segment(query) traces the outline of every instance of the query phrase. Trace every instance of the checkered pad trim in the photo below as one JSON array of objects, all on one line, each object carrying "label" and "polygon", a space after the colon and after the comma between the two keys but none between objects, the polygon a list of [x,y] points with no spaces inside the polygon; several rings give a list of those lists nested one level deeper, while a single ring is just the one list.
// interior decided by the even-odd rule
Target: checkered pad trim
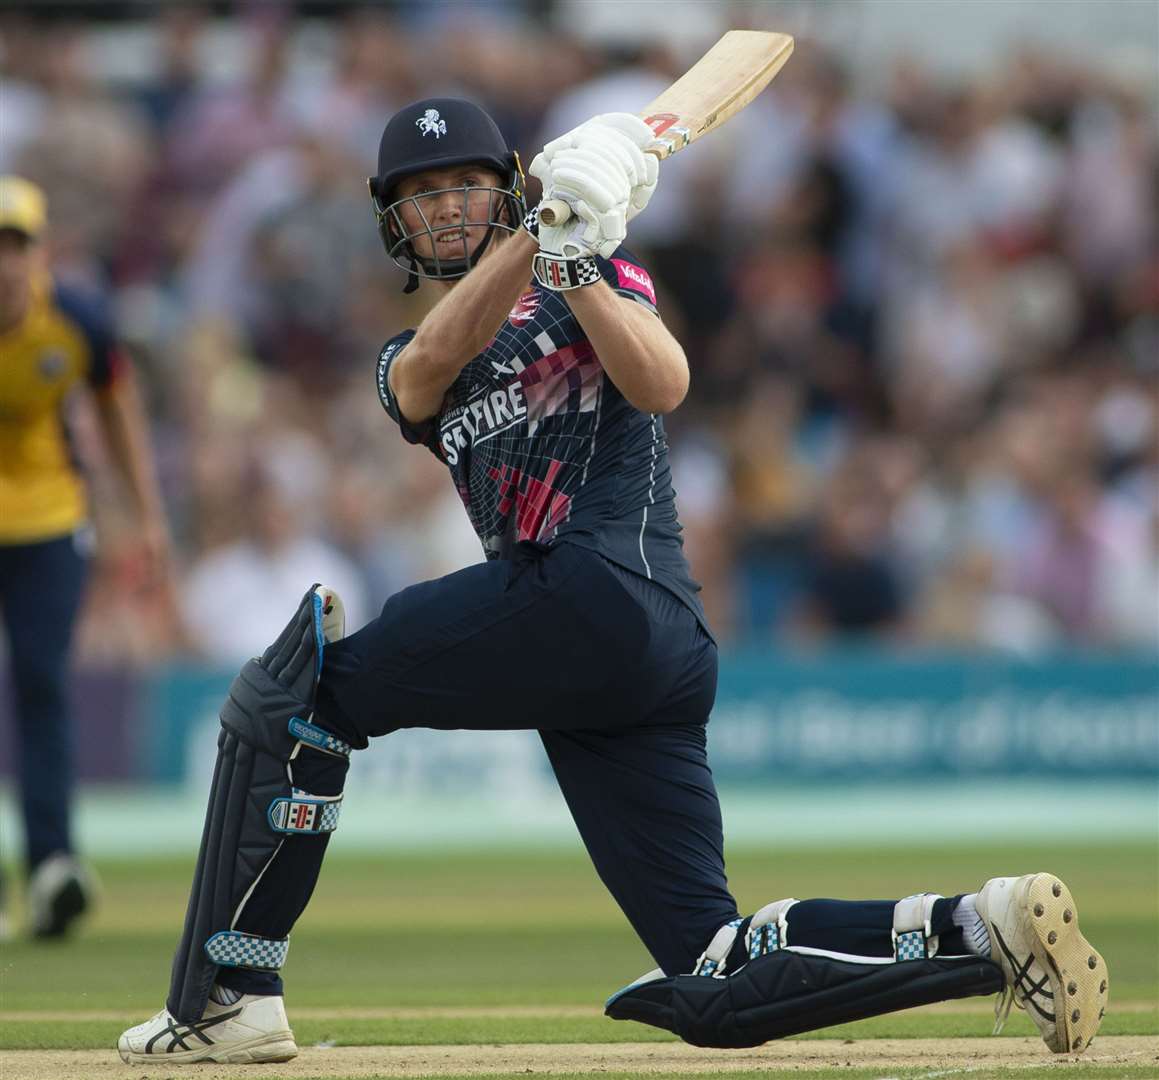
[{"label": "checkered pad trim", "polygon": [[213,963],[223,966],[275,971],[283,967],[288,951],[289,939],[270,939],[235,931],[222,931],[213,935],[204,946],[206,954]]},{"label": "checkered pad trim", "polygon": [[291,735],[297,739],[317,749],[340,756],[349,757],[353,747],[321,728],[309,722],[298,717],[291,717],[288,723],[288,729]]},{"label": "checkered pad trim", "polygon": [[766,924],[756,929],[751,938],[749,946],[749,958],[754,959],[766,954],[776,951],[780,948],[779,935],[779,927],[775,924]]},{"label": "checkered pad trim", "polygon": [[533,258],[532,267],[535,278],[543,288],[556,292],[569,290],[593,284],[603,279],[595,259],[587,256],[571,259],[558,255],[541,252]]},{"label": "checkered pad trim", "polygon": [[927,957],[926,938],[921,930],[916,930],[895,934],[895,960],[900,961],[923,959]]},{"label": "checkered pad trim", "polygon": [[269,820],[272,828],[278,832],[294,834],[320,834],[332,832],[337,828],[343,798],[327,799],[315,797],[306,792],[295,790],[290,798],[282,797],[273,800],[269,810]]}]

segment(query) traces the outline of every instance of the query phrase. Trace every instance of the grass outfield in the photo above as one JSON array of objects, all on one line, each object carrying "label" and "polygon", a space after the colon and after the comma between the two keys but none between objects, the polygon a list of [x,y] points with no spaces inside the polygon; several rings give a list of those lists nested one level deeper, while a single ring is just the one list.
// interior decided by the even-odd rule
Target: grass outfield
[{"label": "grass outfield", "polygon": [[[606,996],[652,966],[580,851],[346,857],[334,850],[309,910],[296,929],[287,967],[287,1004],[300,1046],[350,1048],[349,1073],[333,1058],[260,1068],[262,1080],[293,1076],[437,1075],[432,1073],[359,1071],[357,1047],[385,1048],[459,1047],[436,1072],[444,1076],[460,1060],[463,1074],[479,1075],[485,1048],[524,1047],[527,1061],[547,1043],[560,1047],[530,1071],[558,1071],[575,1059],[576,1044],[612,1057],[574,1076],[708,1075],[721,1060],[697,1074],[695,1053],[654,1028],[606,1020],[599,1007]],[[743,911],[780,896],[893,897],[929,888],[949,894],[975,888],[988,876],[1046,868],[1063,876],[1077,896],[1083,930],[1108,959],[1112,977],[1111,1002],[1100,1036],[1131,1036],[1151,1047],[1159,1030],[1159,862],[1152,844],[1037,848],[731,853],[729,873]],[[0,1050],[5,1052],[4,1076],[21,1061],[48,1061],[16,1051],[110,1051],[120,1030],[159,1009],[166,993],[169,963],[182,915],[192,866],[186,858],[99,863],[104,893],[97,917],[69,944],[36,946],[18,941],[5,945],[0,996]],[[778,1044],[806,1055],[809,1042],[825,1051],[808,1066],[811,1077],[836,1067],[842,1076],[885,1076],[871,1051],[880,1039],[937,1040],[938,1075],[953,1076],[954,1042],[989,1034],[989,1002],[976,999],[859,1022]],[[1028,1060],[996,1065],[998,1076],[1051,1065],[1028,1020],[1016,1011],[1003,1038],[984,1044],[1032,1054]],[[1126,1039],[1113,1061],[1099,1062],[1097,1041],[1090,1057],[1067,1076],[1159,1076],[1159,1056],[1138,1059]],[[926,1064],[896,1058],[889,1076],[930,1075]],[[985,1058],[961,1059],[973,1080],[991,1075]],[[247,1075],[244,1070],[196,1069],[198,1077]],[[746,1060],[729,1053],[730,1076],[744,1076]],[[617,1072],[616,1053],[637,1054],[629,1071]],[[835,1047],[850,1046],[849,1063],[824,1058]],[[70,1076],[61,1058],[42,1076]],[[781,1075],[772,1061],[761,1061],[759,1076]],[[507,1075],[498,1059],[485,1068],[489,1076]],[[134,1066],[133,1077],[155,1075]]]}]

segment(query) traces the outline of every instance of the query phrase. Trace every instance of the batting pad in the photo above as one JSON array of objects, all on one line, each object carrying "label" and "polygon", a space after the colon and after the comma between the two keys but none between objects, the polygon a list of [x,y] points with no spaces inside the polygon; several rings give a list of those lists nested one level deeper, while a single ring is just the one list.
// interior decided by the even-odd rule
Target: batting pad
[{"label": "batting pad", "polygon": [[341,608],[335,596],[327,611],[317,589],[311,589],[281,636],[259,660],[250,660],[235,679],[220,715],[222,728],[205,822],[182,938],[174,958],[167,1008],[176,1019],[189,1025],[201,1019],[219,967],[238,967],[276,972],[285,960],[290,930],[313,891],[330,833],[336,827],[351,746],[310,721],[324,646],[323,622]]},{"label": "batting pad", "polygon": [[683,975],[633,984],[608,1000],[605,1014],[614,1019],[634,1020],[671,1031],[692,1045],[721,1048],[753,1047],[778,1038],[939,1001],[999,992],[1005,983],[999,966],[979,957],[919,959],[900,963],[861,963],[796,952],[789,948],[763,955],[725,978]]}]

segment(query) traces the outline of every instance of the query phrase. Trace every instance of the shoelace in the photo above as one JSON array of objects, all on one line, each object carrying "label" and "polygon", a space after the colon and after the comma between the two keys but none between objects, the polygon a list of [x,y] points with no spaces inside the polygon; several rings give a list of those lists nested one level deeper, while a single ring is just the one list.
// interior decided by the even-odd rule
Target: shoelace
[{"label": "shoelace", "polygon": [[996,998],[994,1011],[995,1022],[992,1034],[996,1036],[1001,1033],[1011,1011],[1012,1006],[1017,1004],[1020,1009],[1024,1006],[1015,1000],[1014,989],[1012,985],[1006,985]]}]

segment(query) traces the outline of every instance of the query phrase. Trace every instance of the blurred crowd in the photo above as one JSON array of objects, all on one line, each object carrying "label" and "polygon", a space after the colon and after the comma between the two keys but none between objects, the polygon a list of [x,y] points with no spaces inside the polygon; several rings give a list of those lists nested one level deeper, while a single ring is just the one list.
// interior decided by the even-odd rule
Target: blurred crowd
[{"label": "blurred crowd", "polygon": [[[900,59],[877,86],[860,86],[838,56],[802,39],[788,68],[740,120],[663,166],[658,193],[628,241],[658,278],[661,312],[686,347],[693,373],[690,397],[666,422],[687,550],[713,623],[725,644],[797,645],[851,638],[935,647],[997,649],[1024,657],[1063,647],[1159,649],[1159,162],[1151,87],[1028,49],[965,82],[942,77],[926,59]],[[187,653],[230,665],[268,642],[311,580],[337,587],[357,625],[398,588],[482,558],[444,469],[430,455],[406,446],[379,406],[371,375],[381,341],[423,316],[423,292],[407,298],[374,230],[365,189],[383,123],[396,107],[428,94],[457,93],[483,102],[527,163],[543,141],[593,114],[643,105],[687,66],[688,56],[631,41],[588,42],[484,4],[419,6],[405,16],[360,9],[305,21],[276,6],[249,6],[225,19],[185,4],[116,28],[2,17],[0,169],[38,181],[49,195],[56,274],[106,294],[145,388],[176,551],[172,594],[142,587],[124,498],[103,477],[100,447],[81,407],[74,421],[79,450],[90,464],[102,555],[79,636],[82,659],[145,664]]]}]

